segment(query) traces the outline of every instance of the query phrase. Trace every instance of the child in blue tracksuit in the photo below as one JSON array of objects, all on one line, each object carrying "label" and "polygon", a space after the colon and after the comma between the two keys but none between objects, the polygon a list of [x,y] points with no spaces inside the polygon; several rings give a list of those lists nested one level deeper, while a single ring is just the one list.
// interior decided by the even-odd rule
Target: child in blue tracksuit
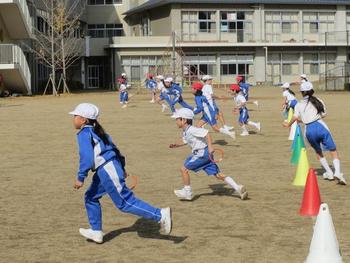
[{"label": "child in blue tracksuit", "polygon": [[79,147],[80,162],[79,169],[74,186],[75,190],[81,188],[90,170],[94,172],[91,185],[85,194],[85,205],[91,229],[80,229],[80,234],[85,237],[98,243],[103,243],[102,220],[102,213],[99,200],[103,195],[108,194],[117,208],[124,212],[129,213],[155,221],[160,223],[164,233],[169,234],[171,230],[171,212],[170,208],[159,209],[135,197],[133,192],[125,185],[125,178],[127,174],[125,170],[125,159],[117,148],[113,143],[110,136],[104,132],[97,120],[99,114],[99,110],[95,105],[87,103],[81,103],[69,114],[74,115],[73,123],[75,128],[79,130],[77,136]]},{"label": "child in blue tracksuit", "polygon": [[[239,85],[241,92],[245,98],[246,99],[246,103],[248,103],[249,99],[249,90],[251,85],[245,82],[244,77],[240,75],[239,74],[236,78],[237,84]],[[257,100],[256,102],[256,100],[252,102],[257,106],[259,105]]]},{"label": "child in blue tracksuit", "polygon": [[149,90],[151,94],[151,99],[150,103],[154,103],[155,102],[155,98],[156,94],[157,82],[152,78],[154,77],[153,74],[147,74],[146,84],[146,88],[149,89]]},{"label": "child in blue tracksuit", "polygon": [[156,79],[157,79],[157,89],[160,93],[156,100],[157,103],[161,105],[162,109],[162,113],[163,112],[168,108],[166,104],[161,101],[165,100],[168,104],[170,108],[171,102],[170,96],[168,93],[168,89],[165,88],[164,82],[164,78],[162,75],[158,75]]},{"label": "child in blue tracksuit", "polygon": [[182,107],[190,109],[193,109],[193,107],[188,104],[183,100],[182,95],[182,89],[178,84],[174,83],[173,84],[173,79],[170,77],[169,77],[164,80],[165,89],[166,87],[168,90],[168,94],[172,96],[172,98],[170,102],[170,107],[172,112],[174,113],[175,111],[175,104],[179,103]]},{"label": "child in blue tracksuit", "polygon": [[207,123],[210,125],[215,132],[219,132],[226,135],[230,136],[231,138],[235,140],[235,132],[232,132],[222,127],[220,128],[218,127],[216,117],[217,119],[217,112],[215,108],[213,106],[202,93],[203,85],[203,84],[199,82],[196,82],[192,84],[192,92],[195,96],[195,99],[196,107],[193,111],[195,115],[201,113],[203,114],[201,120],[198,122],[197,127],[202,127]]},{"label": "child in blue tracksuit", "polygon": [[[285,127],[289,127],[296,121],[300,121],[305,124],[305,135],[309,143],[316,153],[319,160],[325,171],[323,175],[324,179],[331,180],[337,179],[338,183],[341,184],[346,185],[346,181],[341,171],[340,162],[335,143],[328,127],[322,119],[326,116],[326,110],[324,102],[313,95],[314,93],[312,82],[305,81],[301,82],[300,91],[303,97],[303,99],[296,104],[293,118],[290,122],[284,124]],[[333,158],[333,162],[335,171],[333,172],[323,154],[323,150],[331,151],[330,152]]]},{"label": "child in blue tracksuit", "polygon": [[231,85],[231,90],[233,93],[234,98],[236,105],[234,109],[234,113],[240,112],[239,113],[239,117],[238,121],[240,126],[241,126],[242,130],[241,136],[249,136],[249,133],[247,128],[246,125],[249,125],[255,127],[259,132],[261,128],[260,122],[256,123],[252,121],[249,120],[249,116],[247,107],[246,106],[246,102],[247,102],[244,95],[241,91],[240,86],[236,84],[232,84],[234,85]]},{"label": "child in blue tracksuit", "polygon": [[193,196],[190,180],[189,171],[200,172],[198,171],[203,170],[210,176],[214,176],[218,179],[224,181],[234,189],[234,193],[239,195],[242,200],[246,199],[248,195],[244,186],[242,185],[238,185],[231,177],[223,175],[220,171],[216,163],[213,162],[210,156],[213,152],[211,137],[207,129],[192,126],[192,123],[194,115],[190,109],[182,108],[175,112],[174,116],[177,126],[183,130],[183,142],[172,144],[168,147],[173,148],[180,147],[187,144],[191,147],[192,153],[186,160],[183,167],[181,169],[184,186],[182,189],[173,191],[178,198],[186,200],[192,200]]}]

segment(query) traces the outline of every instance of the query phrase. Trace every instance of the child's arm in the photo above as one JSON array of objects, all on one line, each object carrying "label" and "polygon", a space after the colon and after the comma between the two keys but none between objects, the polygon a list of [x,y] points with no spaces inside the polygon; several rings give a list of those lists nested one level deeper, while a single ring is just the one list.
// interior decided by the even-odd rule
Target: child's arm
[{"label": "child's arm", "polygon": [[195,98],[196,107],[193,111],[193,112],[195,115],[203,111],[203,107],[201,101],[202,100],[198,97]]},{"label": "child's arm", "polygon": [[93,168],[94,164],[94,151],[91,140],[91,135],[87,132],[81,131],[78,135],[79,152],[80,160],[79,169],[74,187],[76,189],[78,189],[83,186],[84,181],[85,179],[88,175],[89,170]]},{"label": "child's arm", "polygon": [[209,153],[212,153],[214,151],[213,148],[212,143],[212,139],[209,133],[209,131],[206,136],[207,146],[208,144],[208,149]]},{"label": "child's arm", "polygon": [[170,143],[169,148],[176,148],[181,147],[187,144],[188,143],[182,142],[178,142],[180,143],[171,144]]}]

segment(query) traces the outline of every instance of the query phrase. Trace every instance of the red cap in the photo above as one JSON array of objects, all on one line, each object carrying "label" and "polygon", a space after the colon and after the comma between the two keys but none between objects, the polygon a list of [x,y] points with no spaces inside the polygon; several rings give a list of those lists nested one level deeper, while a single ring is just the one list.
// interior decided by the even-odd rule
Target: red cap
[{"label": "red cap", "polygon": [[192,89],[197,90],[202,90],[203,86],[204,85],[200,82],[194,82],[192,85]]},{"label": "red cap", "polygon": [[234,91],[239,92],[240,90],[240,89],[239,85],[235,84],[232,84],[230,88],[233,92]]},{"label": "red cap", "polygon": [[147,73],[147,78],[149,79],[154,77],[154,75],[150,73]]},{"label": "red cap", "polygon": [[239,82],[243,81],[244,77],[243,79],[243,76],[239,75],[236,77],[236,81]]},{"label": "red cap", "polygon": [[116,80],[121,84],[123,84],[125,81],[126,80],[122,77],[120,77]]}]

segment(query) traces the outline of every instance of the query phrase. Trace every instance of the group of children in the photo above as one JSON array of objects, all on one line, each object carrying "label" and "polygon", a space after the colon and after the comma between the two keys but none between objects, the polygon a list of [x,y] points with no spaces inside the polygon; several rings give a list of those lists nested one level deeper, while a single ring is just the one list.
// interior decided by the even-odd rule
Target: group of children
[{"label": "group of children", "polygon": [[[283,106],[283,110],[289,110],[291,107],[294,111],[294,116],[290,121],[283,124],[285,127],[289,127],[296,122],[302,122],[305,126],[305,136],[310,145],[314,150],[322,166],[326,170],[322,177],[326,180],[337,180],[338,183],[342,185],[346,185],[346,181],[341,170],[340,162],[335,143],[328,127],[323,120],[326,116],[326,108],[324,102],[320,99],[314,96],[313,84],[308,80],[306,75],[302,74],[299,80],[291,84],[300,84],[300,92],[302,96],[301,100],[297,101],[295,94],[290,88],[290,84],[286,83],[282,84],[284,101]],[[331,169],[324,155],[324,151],[329,151],[333,159],[334,171]]]},{"label": "group of children", "polygon": [[[90,226],[88,229],[80,228],[79,232],[84,237],[97,243],[103,243],[102,220],[102,213],[99,199],[107,193],[117,208],[124,212],[132,214],[158,222],[164,234],[170,234],[172,226],[171,210],[169,207],[160,209],[149,204],[137,198],[131,190],[125,185],[125,179],[128,175],[125,167],[126,163],[124,157],[97,120],[99,113],[97,106],[89,103],[81,103],[70,114],[74,116],[73,125],[78,131],[77,138],[79,146],[80,163],[74,188],[80,190],[90,170],[94,172],[91,184],[85,194],[85,205]],[[165,79],[161,76],[157,76],[157,82],[153,80],[153,76],[149,74],[147,84],[152,94],[152,103],[156,102],[161,104],[165,99],[173,113],[172,118],[175,118],[178,128],[182,129],[183,139],[181,143],[170,144],[169,148],[176,148],[188,144],[192,153],[185,161],[181,169],[184,187],[178,190],[174,190],[175,195],[182,200],[193,200],[193,193],[190,181],[189,171],[197,172],[202,170],[209,175],[223,181],[233,189],[233,194],[244,200],[249,196],[245,187],[239,184],[232,178],[223,174],[213,159],[214,150],[209,132],[202,127],[208,122],[216,132],[220,132],[234,138],[234,132],[229,131],[234,128],[226,125],[223,114],[216,105],[211,83],[212,79],[209,75],[203,77],[204,83],[195,83],[191,86],[195,97],[196,107],[194,108],[184,101],[181,87],[169,77]],[[124,106],[128,103],[127,82],[126,76],[124,73],[119,80],[120,84],[120,101]],[[194,114],[203,114],[197,126],[193,126]],[[246,113],[245,102],[235,107]],[[159,98],[155,97],[155,88],[160,91]],[[218,128],[216,118],[220,121],[223,127]],[[180,104],[182,108],[175,110],[175,104]],[[240,121],[247,123],[247,116]],[[242,91],[235,90],[237,97]],[[163,110],[168,106],[162,106]]]}]

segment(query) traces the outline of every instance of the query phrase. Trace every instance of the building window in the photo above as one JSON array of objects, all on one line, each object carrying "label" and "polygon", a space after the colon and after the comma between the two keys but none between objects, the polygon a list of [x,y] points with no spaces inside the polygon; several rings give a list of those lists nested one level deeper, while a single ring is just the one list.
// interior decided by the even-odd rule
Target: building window
[{"label": "building window", "polygon": [[118,4],[122,4],[122,0],[88,0],[88,5],[105,5]]},{"label": "building window", "polygon": [[287,42],[291,41],[295,42],[297,37],[295,35],[291,35],[298,32],[298,12],[278,12],[275,11],[271,12],[265,12],[265,23],[266,39],[271,42],[283,42],[283,41]]},{"label": "building window", "polygon": [[221,64],[221,75],[236,75],[237,73],[237,65],[235,64]]},{"label": "building window", "polygon": [[171,62],[171,60],[169,57],[153,56],[122,56],[121,58],[122,70],[120,70],[124,72],[128,75],[130,80],[135,81],[140,81],[145,79],[147,73],[159,74],[166,75],[171,74],[171,72],[164,72],[164,65],[166,65],[168,69]]},{"label": "building window", "polygon": [[303,12],[303,29],[304,33],[311,33],[311,34],[328,32],[336,30],[335,29],[335,12]]},{"label": "building window", "polygon": [[225,76],[230,75],[239,75],[237,74],[243,75],[247,80],[251,72],[251,67],[253,67],[254,59],[253,55],[251,54],[235,54],[231,55],[222,55],[221,58],[221,75]]},{"label": "building window", "polygon": [[198,14],[199,32],[211,33],[216,32],[216,12],[214,11],[199,11]]},{"label": "building window", "polygon": [[289,22],[282,22],[282,33],[292,33],[292,24]]},{"label": "building window", "polygon": [[347,30],[350,30],[350,12],[347,12]]},{"label": "building window", "polygon": [[185,78],[186,78],[192,81],[193,80],[200,79],[201,76],[206,75],[216,75],[216,56],[214,55],[206,55],[198,54],[190,55],[190,54],[185,56],[184,61],[184,72]]},{"label": "building window", "polygon": [[282,66],[282,75],[292,75],[292,65],[290,64],[285,64],[285,62]]},{"label": "building window", "polygon": [[142,36],[149,36],[150,34],[150,20],[148,16],[144,17],[142,17],[141,20],[141,30]]},{"label": "building window", "polygon": [[198,28],[198,23],[197,19],[198,15],[198,12],[194,11],[182,11],[181,16],[182,36],[182,40],[194,40],[197,38]]},{"label": "building window", "polygon": [[88,27],[88,35],[93,38],[105,38],[109,37],[122,36],[123,34],[123,25],[121,24],[89,24]]}]

